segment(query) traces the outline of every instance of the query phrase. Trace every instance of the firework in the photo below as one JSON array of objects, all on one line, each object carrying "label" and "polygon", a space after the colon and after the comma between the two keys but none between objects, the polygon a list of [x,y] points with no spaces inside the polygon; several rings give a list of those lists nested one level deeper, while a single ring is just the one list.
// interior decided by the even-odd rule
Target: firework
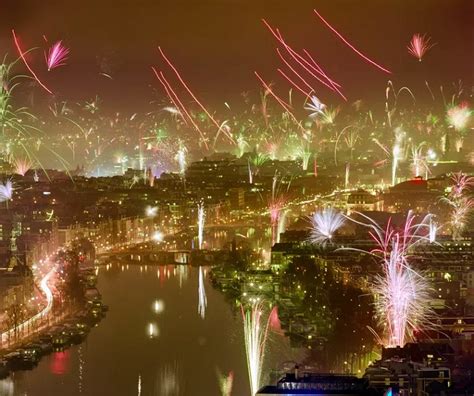
[{"label": "firework", "polygon": [[407,48],[409,53],[416,58],[421,62],[426,52],[434,46],[435,44],[430,43],[431,37],[426,38],[426,35],[414,34]]},{"label": "firework", "polygon": [[414,177],[420,176],[423,170],[425,174],[425,179],[427,179],[428,172],[429,170],[425,155],[423,155],[423,148],[426,144],[423,142],[417,146],[415,145],[412,146],[412,165],[413,173]]},{"label": "firework", "polygon": [[294,115],[292,114],[290,109],[291,107],[289,104],[284,101],[274,93],[269,84],[268,84],[261,78],[257,72],[254,72],[257,77],[262,84],[265,89],[266,93],[268,93],[273,96],[276,101],[280,104],[287,113],[291,115],[295,122],[295,123],[299,125],[299,124]]},{"label": "firework", "polygon": [[[278,29],[273,29],[266,20],[263,19],[262,21],[271,33],[284,48],[294,61],[300,66],[309,74],[318,81],[331,90],[336,92],[345,100],[347,99],[338,88],[340,85],[329,78],[320,67],[312,58],[306,50],[305,51],[310,60],[309,61],[295,51],[286,43]],[[278,54],[287,67],[310,89],[310,93],[313,90],[303,77],[294,69],[282,55],[278,49],[277,50]]]},{"label": "firework", "polygon": [[[220,125],[209,112],[202,104],[197,98],[185,82],[181,76],[177,69],[166,56],[160,46],[158,49],[163,58],[175,74],[180,82],[186,90],[194,100],[205,113],[218,129],[218,132],[221,128]],[[226,133],[226,136],[233,142],[232,136],[231,135]]]},{"label": "firework", "polygon": [[346,163],[345,172],[345,190],[348,190],[349,186],[350,172],[350,162]]},{"label": "firework", "polygon": [[58,41],[50,48],[47,55],[45,52],[45,57],[48,70],[49,71],[60,66],[64,66],[69,54],[69,49],[63,46],[62,41]]},{"label": "firework", "polygon": [[147,217],[156,217],[158,213],[158,207],[152,207],[148,206],[145,211]]},{"label": "firework", "polygon": [[205,313],[207,306],[207,298],[205,290],[204,280],[204,276],[202,267],[200,265],[199,269],[198,282],[198,313],[201,317],[203,320],[205,317]]},{"label": "firework", "polygon": [[431,243],[435,243],[436,241],[437,234],[439,227],[430,217],[429,228],[429,236],[428,236],[430,244]]},{"label": "firework", "polygon": [[31,169],[32,165],[32,163],[28,160],[30,159],[20,159],[20,158],[14,160],[14,172],[19,175],[23,176]]},{"label": "firework", "polygon": [[32,76],[37,82],[40,86],[50,94],[53,95],[53,93],[49,88],[44,85],[32,69],[28,63],[25,57],[25,52],[23,52],[19,44],[19,42],[14,30],[12,28],[12,33],[15,46],[18,52],[20,57],[28,70]]},{"label": "firework", "polygon": [[460,239],[464,230],[466,229],[468,220],[474,207],[474,199],[467,197],[462,196],[454,199],[447,198],[443,198],[444,202],[451,206],[451,214],[449,222],[452,230],[452,238],[456,240]]},{"label": "firework", "polygon": [[311,243],[324,246],[327,243],[331,241],[337,231],[341,228],[345,221],[345,217],[340,213],[331,208],[326,208],[321,211],[314,213],[311,219],[312,226],[310,235],[309,240]]},{"label": "firework", "polygon": [[389,347],[399,346],[403,347],[408,340],[412,340],[415,331],[425,329],[432,325],[427,318],[433,314],[429,307],[429,284],[423,276],[412,268],[409,262],[409,254],[417,244],[429,241],[429,234],[431,215],[425,216],[420,223],[415,223],[415,218],[411,210],[407,215],[404,226],[401,230],[395,229],[389,221],[385,229],[381,228],[375,221],[359,213],[364,219],[369,220],[366,224],[353,220],[357,223],[366,226],[371,230],[369,233],[378,246],[369,253],[378,257],[382,262],[383,275],[378,277],[373,286],[373,291],[377,295],[376,306],[379,315],[380,323],[385,327],[385,338],[382,342]]},{"label": "firework", "polygon": [[201,202],[198,206],[198,248],[201,250],[203,246],[204,229],[205,223],[205,213],[204,204]]},{"label": "firework", "polygon": [[310,99],[311,103],[306,104],[305,109],[311,112],[309,116],[312,118],[316,118],[318,115],[322,115],[326,106],[326,105],[321,102],[317,97],[313,95]]},{"label": "firework", "polygon": [[340,111],[338,107],[333,109],[328,107],[325,107],[322,111],[320,115],[320,119],[321,123],[327,125],[331,125],[335,123],[335,120],[339,112]]},{"label": "firework", "polygon": [[279,235],[278,233],[282,210],[286,202],[286,198],[284,194],[280,190],[280,185],[279,180],[276,174],[273,178],[272,189],[270,201],[268,207],[268,211],[270,215],[270,220],[272,235],[272,245],[279,241]]},{"label": "firework", "polygon": [[7,180],[4,184],[0,184],[0,202],[7,202],[11,200],[12,200],[14,188],[11,180]]},{"label": "firework", "polygon": [[289,77],[279,68],[277,70],[289,83],[306,97],[309,97],[311,92],[307,92],[297,84]]},{"label": "firework", "polygon": [[467,127],[469,123],[472,112],[466,104],[461,105],[453,106],[448,109],[447,114],[447,121],[449,125],[453,127],[457,131],[464,131]]},{"label": "firework", "polygon": [[450,195],[454,198],[460,198],[464,194],[466,190],[474,186],[474,177],[466,175],[461,172],[459,172],[452,175],[451,178],[453,184]]},{"label": "firework", "polygon": [[395,144],[393,147],[392,152],[392,185],[393,187],[396,183],[397,179],[397,175],[398,163],[400,158],[400,154],[401,150],[399,144]]},{"label": "firework", "polygon": [[259,390],[265,352],[265,346],[268,333],[270,314],[268,317],[265,324],[262,318],[263,314],[263,304],[257,301],[252,303],[250,309],[243,310],[245,309],[241,305],[241,310],[243,319],[245,343],[247,361],[251,395],[255,395]]},{"label": "firework", "polygon": [[186,170],[187,160],[186,161],[187,153],[187,148],[181,145],[179,148],[175,158],[177,160],[179,167],[179,171],[181,175],[184,175]]},{"label": "firework", "polygon": [[473,199],[466,195],[467,190],[474,186],[474,177],[468,176],[460,172],[452,175],[451,178],[453,182],[450,193],[447,197],[443,197],[442,200],[451,207],[451,213],[449,222],[452,230],[452,237],[455,241],[460,238],[467,225],[467,222],[474,208],[474,199]]},{"label": "firework", "polygon": [[304,145],[299,148],[298,153],[297,153],[302,162],[302,168],[305,172],[308,169],[309,161],[311,157],[311,152],[306,145]]},{"label": "firework", "polygon": [[362,53],[358,50],[352,45],[333,27],[316,11],[318,10],[314,10],[315,13],[326,26],[332,31],[352,50],[366,61],[386,73],[391,74],[391,71],[388,70],[375,62]]}]

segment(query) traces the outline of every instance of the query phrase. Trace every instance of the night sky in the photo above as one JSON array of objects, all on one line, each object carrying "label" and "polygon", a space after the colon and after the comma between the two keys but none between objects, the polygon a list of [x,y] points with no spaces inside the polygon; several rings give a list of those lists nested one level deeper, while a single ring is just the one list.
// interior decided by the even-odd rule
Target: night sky
[{"label": "night sky", "polygon": [[[235,100],[242,91],[257,91],[259,84],[252,72],[257,69],[267,81],[275,81],[281,93],[289,89],[275,69],[281,66],[275,51],[276,43],[260,21],[264,17],[274,26],[279,27],[289,43],[296,49],[307,48],[318,60],[328,73],[341,83],[350,100],[363,99],[373,101],[383,98],[387,80],[392,79],[397,86],[409,85],[420,99],[429,98],[423,83],[427,79],[433,87],[446,86],[461,79],[468,90],[472,84],[474,2],[470,0],[366,0],[294,1],[272,0],[107,0],[59,1],[9,0],[1,2],[3,19],[0,30],[0,48],[2,53],[16,54],[12,45],[10,28],[15,28],[25,48],[42,47],[31,55],[32,64],[56,94],[57,99],[79,100],[91,98],[98,94],[107,106],[134,112],[154,98],[152,86],[161,93],[160,86],[151,73],[150,65],[160,66],[171,75],[161,62],[156,47],[161,45],[199,96],[212,105]],[[71,50],[68,65],[49,73],[44,70],[43,49],[45,45],[43,34],[51,41],[62,39]],[[357,47],[371,58],[392,70],[395,74],[390,77],[364,62],[343,44],[314,16],[313,8],[317,8],[322,15]],[[429,35],[436,44],[421,64],[407,53],[406,46],[412,35],[417,32]],[[314,84],[322,101],[338,104],[339,99],[323,87]],[[100,72],[111,74],[113,80],[103,77]],[[38,99],[45,95],[39,90],[35,89]]]}]

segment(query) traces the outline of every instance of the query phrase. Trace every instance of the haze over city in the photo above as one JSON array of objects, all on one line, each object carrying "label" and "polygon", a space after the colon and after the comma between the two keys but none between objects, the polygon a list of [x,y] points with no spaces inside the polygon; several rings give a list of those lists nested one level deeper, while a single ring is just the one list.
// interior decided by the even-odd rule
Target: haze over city
[{"label": "haze over city", "polygon": [[271,0],[121,1],[45,2],[4,0],[0,41],[0,395],[222,395],[465,395],[474,393],[474,281],[473,238],[474,234],[473,43],[473,3],[466,0],[375,1],[371,0],[296,1]]}]

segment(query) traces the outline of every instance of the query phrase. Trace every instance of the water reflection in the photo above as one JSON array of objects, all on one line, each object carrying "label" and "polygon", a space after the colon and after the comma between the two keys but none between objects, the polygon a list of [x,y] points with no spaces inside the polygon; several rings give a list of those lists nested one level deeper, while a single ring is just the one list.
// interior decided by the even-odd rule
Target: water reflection
[{"label": "water reflection", "polygon": [[159,336],[159,330],[157,324],[153,322],[147,324],[147,334],[150,339],[151,339],[155,338]]},{"label": "water reflection", "polygon": [[1,380],[0,383],[0,395],[5,396],[13,396],[15,388],[13,380],[10,378],[6,378],[8,379]]},{"label": "water reflection", "polygon": [[[92,329],[86,341],[61,353],[50,355],[42,359],[38,367],[32,371],[15,373],[13,380],[0,382],[1,395],[91,396],[112,394],[117,396],[142,395],[230,395],[249,395],[249,386],[244,343],[244,328],[239,306],[219,291],[210,286],[207,267],[196,268],[178,265],[160,266],[129,265],[121,262],[99,268],[99,286],[104,302],[110,307],[107,316],[96,328]],[[269,380],[268,373],[280,362],[290,358],[299,360],[304,356],[299,348],[291,348],[287,338],[281,333],[272,331],[278,328],[273,314],[270,320],[271,332],[266,350],[267,357],[263,364],[262,383]],[[199,305],[200,296],[205,303],[205,317],[198,316],[193,306]],[[216,367],[222,368],[222,375],[216,378]],[[196,294],[196,284],[204,293]]]},{"label": "water reflection", "polygon": [[154,313],[159,314],[163,312],[165,307],[164,302],[163,300],[158,299],[154,301],[152,307]]},{"label": "water reflection", "polygon": [[202,319],[206,318],[205,317],[205,313],[207,305],[207,298],[204,283],[204,278],[203,269],[201,265],[199,268],[198,293],[198,312]]},{"label": "water reflection", "polygon": [[162,370],[160,374],[159,381],[159,394],[163,396],[177,396],[181,395],[183,379],[183,376],[180,370],[178,363],[174,362],[173,364],[167,364]]}]

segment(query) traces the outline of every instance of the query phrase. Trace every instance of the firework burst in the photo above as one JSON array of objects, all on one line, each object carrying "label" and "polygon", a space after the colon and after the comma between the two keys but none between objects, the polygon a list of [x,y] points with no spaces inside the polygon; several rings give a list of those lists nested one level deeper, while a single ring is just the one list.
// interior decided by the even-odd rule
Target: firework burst
[{"label": "firework burst", "polygon": [[414,34],[407,48],[409,53],[416,58],[421,62],[426,52],[434,46],[435,44],[430,43],[431,38],[429,36],[427,39],[426,35]]},{"label": "firework burst", "polygon": [[309,241],[314,244],[319,245],[324,245],[331,241],[335,234],[342,226],[345,222],[345,217],[340,213],[331,208],[326,208],[313,214],[311,221],[312,226]]},{"label": "firework burst", "polygon": [[385,346],[392,347],[399,346],[403,347],[408,340],[413,340],[415,331],[424,330],[433,326],[428,318],[434,314],[429,308],[430,292],[429,285],[425,278],[409,264],[410,253],[417,244],[429,241],[430,237],[430,227],[431,215],[425,216],[420,223],[415,223],[415,217],[410,210],[407,215],[404,226],[400,229],[395,229],[390,220],[384,230],[375,221],[366,216],[359,213],[369,223],[365,223],[352,219],[352,221],[370,228],[369,233],[378,246],[370,252],[382,261],[382,275],[377,278],[373,285],[373,291],[376,296],[376,307],[378,312],[380,323],[384,328],[385,334],[382,341]]},{"label": "firework burst", "polygon": [[14,188],[13,183],[11,180],[7,180],[4,184],[0,184],[0,202],[6,202],[8,206],[8,201],[11,201],[13,196]]},{"label": "firework burst", "polygon": [[453,106],[448,109],[447,114],[447,121],[449,125],[453,127],[457,131],[464,131],[468,126],[472,113],[471,109],[465,104]]},{"label": "firework burst", "polygon": [[60,66],[64,66],[68,57],[70,50],[64,46],[63,47],[62,41],[58,41],[50,47],[47,55],[45,52],[45,58],[47,66],[48,71],[49,71]]}]

